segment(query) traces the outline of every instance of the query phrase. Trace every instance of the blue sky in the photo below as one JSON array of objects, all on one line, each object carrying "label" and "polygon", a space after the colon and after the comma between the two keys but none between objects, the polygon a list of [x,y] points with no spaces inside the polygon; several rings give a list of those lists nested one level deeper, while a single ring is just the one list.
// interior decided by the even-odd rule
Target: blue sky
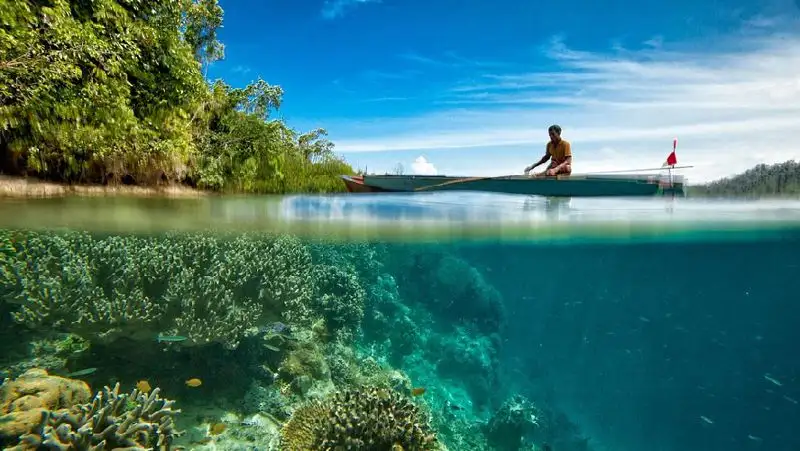
[{"label": "blue sky", "polygon": [[560,123],[573,148],[576,173],[660,166],[671,149],[673,136],[678,138],[678,163],[695,166],[683,172],[693,181],[706,181],[739,172],[753,165],[800,158],[800,7],[797,0],[622,1],[578,0],[555,2],[523,0],[220,0],[225,13],[220,38],[226,46],[226,58],[210,66],[209,78],[222,78],[234,86],[242,86],[259,76],[286,91],[279,115],[298,130],[326,127],[338,151],[353,165],[374,172],[392,171],[400,163],[406,172],[470,175],[498,175],[519,173],[543,154],[549,124]]}]

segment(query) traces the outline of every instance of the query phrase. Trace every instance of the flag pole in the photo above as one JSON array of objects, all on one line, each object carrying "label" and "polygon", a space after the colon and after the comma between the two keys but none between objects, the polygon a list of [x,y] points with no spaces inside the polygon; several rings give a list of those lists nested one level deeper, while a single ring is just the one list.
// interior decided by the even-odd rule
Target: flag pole
[{"label": "flag pole", "polygon": [[[673,188],[673,182],[672,169],[674,165],[674,164],[669,166],[669,174],[670,188]],[[675,154],[677,145],[677,138],[676,136],[673,140],[673,154]]]}]

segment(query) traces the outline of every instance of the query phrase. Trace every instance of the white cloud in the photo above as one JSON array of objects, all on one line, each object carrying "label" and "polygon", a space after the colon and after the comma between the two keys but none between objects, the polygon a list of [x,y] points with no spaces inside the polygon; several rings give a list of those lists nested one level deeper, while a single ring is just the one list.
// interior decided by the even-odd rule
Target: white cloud
[{"label": "white cloud", "polygon": [[[679,137],[678,163],[696,166],[685,173],[694,181],[705,181],[743,171],[755,164],[800,159],[800,35],[757,34],[752,27],[728,41],[717,40],[715,46],[697,45],[695,50],[677,47],[659,37],[640,51],[618,50],[613,54],[584,52],[570,48],[557,39],[548,48],[547,55],[561,67],[559,71],[485,75],[480,83],[456,85],[436,101],[450,107],[445,111],[409,118],[386,118],[359,126],[353,137],[336,139],[338,152],[375,152],[401,150],[459,149],[480,147],[525,145],[538,154],[547,139],[546,128],[554,122],[561,125],[576,154],[576,171],[584,172],[659,166],[670,151],[673,137]],[[489,175],[497,170],[485,163],[470,169],[472,175]],[[760,30],[775,22],[761,17],[756,23]]]},{"label": "white cloud", "polygon": [[435,166],[431,163],[423,156],[418,156],[412,164],[412,170],[414,174],[421,175],[436,175],[438,171]]},{"label": "white cloud", "polygon": [[376,3],[382,0],[326,0],[322,10],[322,16],[327,19],[333,19],[344,15],[346,9],[354,7],[360,4],[369,3]]}]

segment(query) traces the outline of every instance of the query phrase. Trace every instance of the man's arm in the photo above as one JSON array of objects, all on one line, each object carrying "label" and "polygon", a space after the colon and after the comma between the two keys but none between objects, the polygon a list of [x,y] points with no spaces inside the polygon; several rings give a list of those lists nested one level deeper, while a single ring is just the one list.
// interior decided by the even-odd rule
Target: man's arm
[{"label": "man's arm", "polygon": [[524,172],[527,173],[535,168],[549,160],[551,156],[548,149],[546,147],[546,151],[544,156],[536,163],[527,167],[526,167]]}]

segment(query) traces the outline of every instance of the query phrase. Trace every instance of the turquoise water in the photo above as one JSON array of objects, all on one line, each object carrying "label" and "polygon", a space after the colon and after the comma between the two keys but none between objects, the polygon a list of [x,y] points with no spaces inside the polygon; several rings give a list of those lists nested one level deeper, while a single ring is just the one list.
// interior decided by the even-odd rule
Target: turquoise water
[{"label": "turquoise water", "polygon": [[[421,195],[243,197],[184,200],[73,199],[0,202],[0,228],[6,229],[0,285],[2,324],[0,371],[12,380],[34,365],[61,376],[88,368],[95,370],[79,377],[95,390],[118,381],[126,391],[143,378],[183,409],[177,425],[188,431],[176,442],[190,449],[276,449],[277,430],[302,403],[344,389],[382,383],[431,412],[431,426],[450,450],[625,450],[800,450],[794,426],[800,422],[800,361],[796,358],[800,317],[800,200],[552,199],[472,193],[432,193]],[[291,327],[289,343],[263,333],[277,322]],[[207,435],[208,424],[227,424],[221,435]],[[158,342],[158,334],[185,338],[178,343]],[[64,353],[65,339],[86,344]],[[198,388],[184,383],[193,376],[203,380]],[[412,396],[411,387],[425,387],[425,394]],[[10,443],[0,427],[0,445]]]}]

